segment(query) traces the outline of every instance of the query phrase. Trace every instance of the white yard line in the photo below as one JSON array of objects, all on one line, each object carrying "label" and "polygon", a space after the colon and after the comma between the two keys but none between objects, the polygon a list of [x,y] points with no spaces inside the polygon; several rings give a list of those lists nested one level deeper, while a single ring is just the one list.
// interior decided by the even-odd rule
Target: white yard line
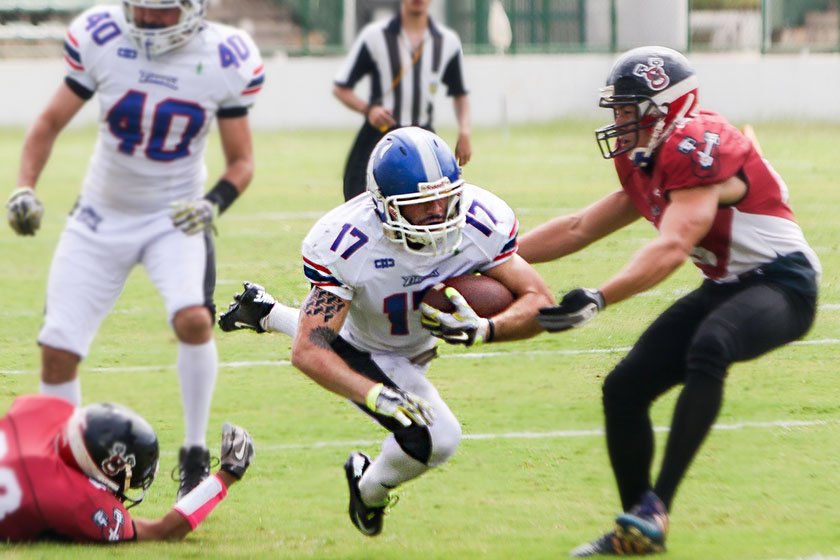
[{"label": "white yard line", "polygon": [[[520,356],[549,355],[583,355],[620,353],[629,351],[630,347],[612,347],[614,348],[539,350],[520,350],[505,352],[473,352],[440,356],[440,359],[463,359],[500,358]],[[83,368],[83,372],[106,373],[135,373],[149,371],[163,371],[175,369],[175,363],[163,365],[100,367]],[[218,364],[221,369],[235,369],[264,366],[278,366],[283,367],[292,365],[289,360],[253,361],[225,362]],[[791,342],[792,346],[835,345],[840,344],[840,339],[829,338],[825,339],[799,341]],[[33,375],[38,372],[34,370],[0,369],[0,375]]]},{"label": "white yard line", "polygon": [[[604,433],[602,429],[587,429],[583,430],[565,430],[542,432],[514,432],[463,434],[463,439],[469,441],[498,440],[503,439],[518,440],[541,439],[564,439],[588,437],[603,437]],[[737,431],[749,429],[785,429],[819,427],[840,425],[840,419],[836,420],[781,420],[762,422],[738,422],[730,424],[715,424],[712,429],[723,431]],[[337,447],[348,448],[354,448],[381,444],[382,439],[363,439],[355,440],[320,441],[304,443],[296,443],[260,444],[260,452],[274,452],[288,450],[320,449]],[[663,426],[658,426],[653,429],[657,432],[667,432],[670,428]],[[175,451],[164,451],[163,455],[174,455]]]}]

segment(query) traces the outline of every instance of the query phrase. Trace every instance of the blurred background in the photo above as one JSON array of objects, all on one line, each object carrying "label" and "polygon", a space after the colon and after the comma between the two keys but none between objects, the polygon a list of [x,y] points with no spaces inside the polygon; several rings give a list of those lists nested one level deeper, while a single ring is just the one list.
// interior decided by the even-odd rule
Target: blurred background
[{"label": "blurred background", "polygon": [[[617,52],[645,44],[661,44],[688,53],[701,79],[701,104],[726,114],[734,121],[802,120],[840,122],[840,105],[833,100],[840,87],[840,22],[836,0],[432,0],[432,17],[459,32],[466,55],[466,74],[476,126],[492,126],[573,118],[602,118],[595,99]],[[247,29],[252,34],[266,59],[268,81],[254,114],[257,129],[316,129],[358,127],[359,116],[343,108],[331,95],[332,79],[357,32],[370,21],[389,16],[398,8],[399,0],[207,0],[207,18]],[[7,85],[0,109],[0,126],[24,126],[30,123],[63,75],[62,48],[66,24],[82,10],[99,2],[92,0],[0,0],[0,70]],[[455,120],[449,103],[439,105],[438,125],[451,126]],[[87,113],[74,121],[74,125],[88,124],[96,117],[91,103]]]}]

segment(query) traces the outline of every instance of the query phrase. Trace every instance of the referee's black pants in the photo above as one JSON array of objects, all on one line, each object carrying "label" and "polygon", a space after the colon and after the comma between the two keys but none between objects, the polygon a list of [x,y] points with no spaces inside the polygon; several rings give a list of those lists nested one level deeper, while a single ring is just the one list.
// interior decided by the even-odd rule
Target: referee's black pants
[{"label": "referee's black pants", "polygon": [[653,322],[626,356],[604,380],[603,395],[608,450],[624,511],[631,509],[650,486],[650,472],[654,451],[654,432],[648,412],[652,402],[675,385],[684,384],[676,404],[661,469],[654,490],[669,510],[677,487],[717,417],[723,399],[723,384],[729,364],[752,359],[804,335],[814,321],[817,301],[815,273],[799,278],[806,289],[791,287],[788,282],[779,282],[770,275],[761,275],[733,284],[719,284],[709,281],[676,302]]},{"label": "referee's black pants", "polygon": [[[344,172],[343,183],[343,190],[345,202],[366,190],[366,175],[368,162],[373,149],[388,131],[381,132],[366,120],[359,131],[349,153]],[[422,127],[433,132],[432,127]]]}]

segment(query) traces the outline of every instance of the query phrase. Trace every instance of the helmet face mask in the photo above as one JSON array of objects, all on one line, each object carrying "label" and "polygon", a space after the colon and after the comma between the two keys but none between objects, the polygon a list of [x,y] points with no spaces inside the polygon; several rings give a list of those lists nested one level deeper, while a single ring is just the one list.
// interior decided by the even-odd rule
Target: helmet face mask
[{"label": "helmet face mask", "polygon": [[[204,20],[205,0],[123,0],[123,8],[130,35],[139,48],[150,58],[168,52],[185,44],[197,34]],[[139,8],[150,10],[180,10],[180,14],[176,23],[165,27],[157,26],[146,26],[137,20],[135,10]]]},{"label": "helmet face mask", "polygon": [[[596,140],[604,158],[609,159],[628,152],[632,160],[640,166],[649,162],[654,151],[684,119],[694,114],[697,108],[698,84],[694,71],[685,57],[676,51],[665,47],[652,46],[633,49],[623,54],[615,63],[607,80],[606,87],[602,88],[599,106],[613,110],[614,122],[596,130]],[[635,107],[635,119],[626,119],[622,109],[630,106]],[[643,146],[639,141],[642,137],[647,139]]]},{"label": "helmet face mask", "polygon": [[[125,407],[108,403],[101,403],[77,409],[68,421],[59,443],[59,452],[66,462],[70,457],[85,475],[105,486],[121,500],[131,502],[130,507],[141,502],[147,489],[151,486],[158,469],[159,449],[157,437],[151,426],[141,417]],[[127,494],[131,490],[139,490],[139,496],[131,497]]]},{"label": "helmet face mask", "polygon": [[[443,255],[453,252],[460,244],[466,218],[461,199],[464,183],[454,155],[442,139],[430,132],[416,127],[400,128],[385,136],[373,150],[368,167],[368,190],[371,194],[387,238],[402,245],[408,252],[424,255]],[[418,216],[424,211],[430,212],[444,207],[441,218],[428,223]]]}]

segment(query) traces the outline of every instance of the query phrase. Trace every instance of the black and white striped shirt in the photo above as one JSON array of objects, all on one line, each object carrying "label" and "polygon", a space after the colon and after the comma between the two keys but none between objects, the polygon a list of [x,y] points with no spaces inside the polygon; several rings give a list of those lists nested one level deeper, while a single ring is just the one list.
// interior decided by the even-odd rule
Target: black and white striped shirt
[{"label": "black and white striped shirt", "polygon": [[446,84],[448,96],[466,95],[463,74],[463,55],[460,40],[454,31],[436,23],[430,18],[421,49],[413,54],[408,36],[402,29],[400,15],[391,19],[369,24],[361,31],[334,82],[339,87],[353,87],[364,76],[371,75],[370,105],[381,105],[390,110],[399,126],[432,126],[434,98],[440,84]]}]

